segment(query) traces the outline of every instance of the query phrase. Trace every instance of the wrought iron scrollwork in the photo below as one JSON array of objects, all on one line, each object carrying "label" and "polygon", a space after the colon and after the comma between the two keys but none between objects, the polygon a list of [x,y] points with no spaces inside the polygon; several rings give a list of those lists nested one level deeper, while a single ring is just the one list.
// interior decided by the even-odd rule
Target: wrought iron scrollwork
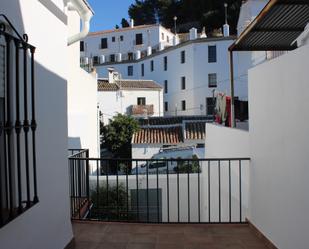
[{"label": "wrought iron scrollwork", "polygon": [[[27,34],[23,34],[22,37],[19,33],[8,18],[7,17],[6,15],[2,14],[0,14],[0,17],[2,17],[12,29],[19,39],[27,43],[28,41],[28,36]],[[4,23],[0,23],[0,30],[4,32],[6,29],[6,27]]]}]

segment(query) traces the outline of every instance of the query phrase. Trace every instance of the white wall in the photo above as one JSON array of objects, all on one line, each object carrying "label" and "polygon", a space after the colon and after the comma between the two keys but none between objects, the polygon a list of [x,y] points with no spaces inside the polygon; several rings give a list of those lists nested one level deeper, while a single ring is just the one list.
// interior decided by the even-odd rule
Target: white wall
[{"label": "white wall", "polygon": [[[212,97],[214,88],[208,88],[208,74],[213,73],[217,73],[217,79],[218,83],[216,89],[230,94],[230,84],[228,48],[232,43],[233,39],[229,39],[206,39],[190,42],[184,45],[180,45],[176,48],[168,50],[135,62],[129,63],[121,63],[97,66],[97,71],[100,77],[107,77],[107,68],[113,66],[122,76],[122,78],[149,79],[154,80],[164,87],[164,81],[168,80],[168,93],[163,93],[164,101],[168,101],[169,110],[163,114],[168,115],[175,115],[177,105],[177,115],[206,115],[206,97]],[[235,95],[242,99],[247,99],[247,71],[251,66],[254,60],[251,58],[251,54],[247,55],[250,57],[241,58],[241,55],[235,54]],[[217,63],[208,63],[208,45],[217,45]],[[181,90],[181,77],[186,77],[186,90]],[[164,71],[164,63],[163,65],[164,56],[167,56],[168,64],[167,71]],[[186,111],[181,111],[181,101],[186,100]],[[181,51],[185,51],[185,63],[181,65]],[[133,66],[133,75],[128,77],[128,66]],[[145,75],[141,77],[141,64],[144,64],[145,71]],[[154,63],[154,71],[150,71],[150,64],[153,59]],[[243,62],[241,68],[237,62]]]},{"label": "white wall", "polygon": [[98,98],[99,108],[103,115],[103,121],[106,125],[110,119],[118,113],[125,114],[130,114],[130,107],[133,105],[137,105],[137,97],[146,97],[146,105],[154,105],[154,114],[151,116],[163,116],[163,90],[142,90],[136,89],[134,90],[108,91],[98,91]]},{"label": "white wall", "polygon": [[249,132],[237,129],[206,123],[206,133],[205,146],[206,150],[205,155],[206,153],[207,158],[235,158],[248,157],[250,156],[249,141]]},{"label": "white wall", "polygon": [[[123,59],[127,59],[128,53],[138,51],[136,50],[145,51],[149,45],[154,48],[158,46],[159,43],[163,43],[164,47],[172,45],[174,35],[169,31],[159,25],[152,25],[154,26],[139,27],[116,30],[113,32],[107,32],[100,34],[92,34],[88,36],[84,39],[85,43],[85,51],[80,54],[83,56],[88,57],[105,55],[106,62],[110,60],[109,56],[112,54],[122,53]],[[136,34],[138,34],[141,33],[143,37],[143,44],[139,45],[135,45]],[[108,45],[108,49],[100,49],[101,39],[103,38],[107,38]],[[120,36],[123,36],[123,41],[120,41]],[[115,42],[112,42],[112,37],[115,37]],[[164,35],[164,41],[162,38],[162,32]],[[169,42],[167,42],[167,35],[169,38]]]},{"label": "white wall", "polygon": [[309,229],[309,216],[308,179],[309,175],[308,158],[309,151],[308,142],[309,102],[308,79],[308,69],[309,47],[308,45],[256,67],[249,71],[249,100],[251,157],[252,161],[251,172],[251,212],[250,219],[279,249],[308,249],[309,241],[308,233]]},{"label": "white wall", "polygon": [[[68,48],[68,55],[70,59],[68,77],[68,137],[69,135],[68,143],[68,147],[73,149],[78,148],[82,148],[89,149],[90,157],[98,157],[99,153],[98,113],[97,106],[97,77],[95,73],[88,73],[84,70],[80,68],[79,57],[80,57],[79,48],[79,42],[77,42],[69,47]],[[69,10],[69,36],[73,35],[79,32],[80,28],[80,16],[75,12]]]},{"label": "white wall", "polygon": [[[21,34],[28,33],[30,43],[36,47],[35,62],[36,95],[37,133],[37,179],[39,203],[3,227],[0,232],[1,249],[34,249],[38,248],[51,249],[63,249],[72,238],[72,231],[70,219],[69,186],[68,179],[67,144],[67,67],[68,61],[66,56],[67,52],[67,25],[59,19],[37,0],[24,1],[20,0],[3,0],[1,4],[1,12],[6,15]],[[59,5],[61,1],[52,1]],[[52,29],[58,31],[53,33]]]},{"label": "white wall", "polygon": [[163,144],[132,144],[132,158],[137,159],[149,159],[155,154],[159,152],[160,148],[162,148]]}]

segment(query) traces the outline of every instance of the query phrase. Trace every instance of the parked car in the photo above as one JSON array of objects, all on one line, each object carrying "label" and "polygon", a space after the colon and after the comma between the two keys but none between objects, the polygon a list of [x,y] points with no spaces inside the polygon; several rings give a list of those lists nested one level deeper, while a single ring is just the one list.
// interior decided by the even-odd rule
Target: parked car
[{"label": "parked car", "polygon": [[[177,161],[177,159],[196,159],[200,158],[200,154],[195,146],[188,146],[186,147],[175,147],[163,148],[156,154],[151,158],[152,160],[132,169],[130,174],[147,174],[147,170],[149,174],[157,174],[167,173],[167,169],[169,173],[187,173],[188,171],[191,173],[196,173],[200,171],[198,166],[198,162],[190,160],[186,161],[181,160]],[[162,161],[162,159],[171,159],[166,161]]]}]

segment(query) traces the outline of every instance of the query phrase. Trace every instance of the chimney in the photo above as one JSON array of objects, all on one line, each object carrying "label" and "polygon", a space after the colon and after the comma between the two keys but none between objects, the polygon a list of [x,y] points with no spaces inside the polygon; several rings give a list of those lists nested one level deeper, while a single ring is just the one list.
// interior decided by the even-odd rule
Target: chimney
[{"label": "chimney", "polygon": [[223,33],[224,37],[226,37],[230,36],[229,24],[228,26],[228,24],[224,24],[223,27]]},{"label": "chimney", "polygon": [[134,19],[130,19],[130,27],[133,28],[134,28]]},{"label": "chimney", "polygon": [[152,48],[153,47],[149,46],[147,48],[147,56],[150,56],[152,53]]},{"label": "chimney", "polygon": [[197,39],[197,29],[195,28],[191,28],[189,31],[190,40],[193,40]]},{"label": "chimney", "polygon": [[108,68],[108,82],[111,83],[115,83],[114,80],[114,73],[115,69],[113,68]]},{"label": "chimney", "polygon": [[200,36],[200,38],[207,38],[206,29],[207,28],[203,27],[202,32]]},{"label": "chimney", "polygon": [[229,25],[228,26],[227,16],[228,16],[227,12],[228,4],[226,3],[224,3],[225,13],[225,24],[223,26],[223,33],[224,37],[226,37],[230,36]]}]

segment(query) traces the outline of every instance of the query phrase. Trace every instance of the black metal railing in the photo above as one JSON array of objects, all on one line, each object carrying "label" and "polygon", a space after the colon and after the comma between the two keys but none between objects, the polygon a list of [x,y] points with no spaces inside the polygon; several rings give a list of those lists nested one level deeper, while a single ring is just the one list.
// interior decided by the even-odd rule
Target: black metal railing
[{"label": "black metal railing", "polygon": [[77,154],[69,157],[72,211],[72,219],[78,219],[112,221],[158,223],[242,223],[246,222],[248,203],[248,178],[249,158],[196,159],[104,159],[88,158]]},{"label": "black metal railing", "polygon": [[20,35],[6,16],[0,13],[0,15],[4,22],[0,21],[0,42],[4,49],[3,59],[4,74],[2,83],[4,88],[4,95],[0,97],[0,183],[0,227],[4,225],[31,207],[38,202],[36,174],[36,130],[37,126],[35,114],[35,78],[34,59],[35,47],[29,44],[27,35]]}]

